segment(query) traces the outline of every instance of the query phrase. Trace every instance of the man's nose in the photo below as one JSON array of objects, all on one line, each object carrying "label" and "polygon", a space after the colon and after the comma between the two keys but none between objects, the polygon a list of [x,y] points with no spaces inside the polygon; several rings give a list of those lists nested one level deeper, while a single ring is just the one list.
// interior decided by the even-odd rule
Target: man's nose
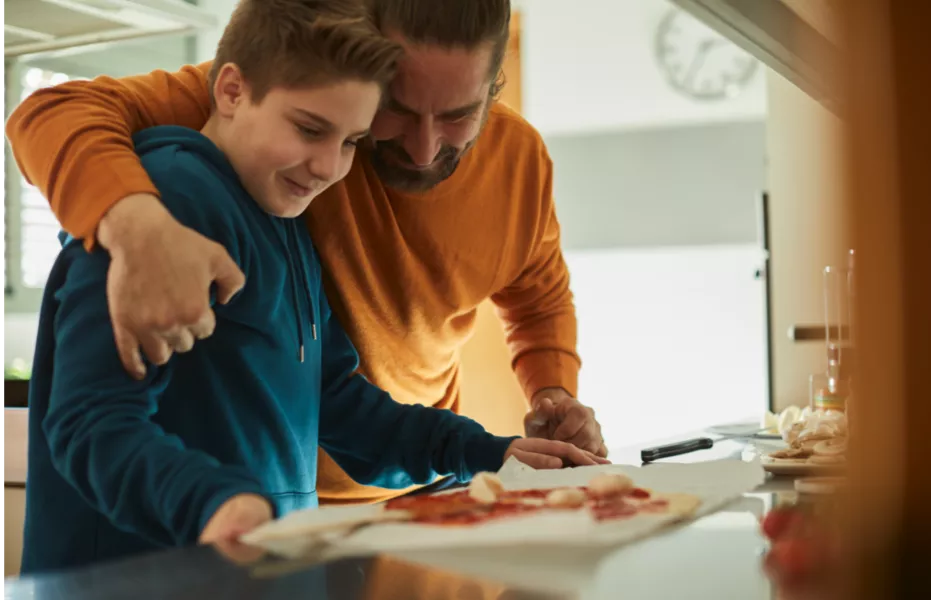
[{"label": "man's nose", "polygon": [[440,133],[433,118],[421,118],[417,124],[415,130],[405,138],[404,148],[414,162],[415,166],[428,166],[434,161],[441,147]]}]

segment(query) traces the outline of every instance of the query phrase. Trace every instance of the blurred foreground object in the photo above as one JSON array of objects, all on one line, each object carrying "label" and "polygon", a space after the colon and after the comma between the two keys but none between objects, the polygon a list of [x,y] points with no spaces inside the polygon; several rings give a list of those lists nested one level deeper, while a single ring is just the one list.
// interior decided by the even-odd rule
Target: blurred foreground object
[{"label": "blurred foreground object", "polygon": [[839,13],[845,66],[846,175],[847,221],[857,259],[854,291],[853,344],[856,356],[849,456],[851,462],[848,522],[850,556],[845,572],[851,574],[854,598],[901,598],[927,588],[931,512],[928,507],[931,473],[927,462],[931,457],[931,400],[927,381],[931,368],[931,249],[931,189],[929,183],[931,124],[931,39],[926,28],[931,21],[931,3],[908,0],[847,0]]}]

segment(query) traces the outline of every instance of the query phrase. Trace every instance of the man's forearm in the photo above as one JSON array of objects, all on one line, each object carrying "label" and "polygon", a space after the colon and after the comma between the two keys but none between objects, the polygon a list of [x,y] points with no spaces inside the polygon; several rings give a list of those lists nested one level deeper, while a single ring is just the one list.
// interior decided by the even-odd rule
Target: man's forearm
[{"label": "man's forearm", "polygon": [[99,243],[105,248],[112,252],[119,249],[127,242],[139,239],[139,234],[157,227],[173,219],[170,213],[157,197],[147,194],[134,194],[119,201],[104,215],[97,229],[96,236]]}]

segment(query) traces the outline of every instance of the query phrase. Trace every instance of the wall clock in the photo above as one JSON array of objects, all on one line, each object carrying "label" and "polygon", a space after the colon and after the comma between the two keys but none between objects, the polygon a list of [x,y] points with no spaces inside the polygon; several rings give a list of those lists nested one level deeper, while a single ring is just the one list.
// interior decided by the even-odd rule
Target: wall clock
[{"label": "wall clock", "polygon": [[750,84],[758,68],[758,60],[689,14],[678,9],[672,9],[661,21],[655,33],[655,47],[656,59],[668,82],[676,91],[692,99],[704,101],[716,101],[736,97]]}]

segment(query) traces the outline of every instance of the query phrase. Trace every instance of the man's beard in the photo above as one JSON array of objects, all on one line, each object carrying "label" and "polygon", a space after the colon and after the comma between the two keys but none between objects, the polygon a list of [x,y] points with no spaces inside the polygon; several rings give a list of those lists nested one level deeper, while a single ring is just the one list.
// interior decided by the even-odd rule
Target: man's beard
[{"label": "man's beard", "polygon": [[415,163],[400,143],[394,140],[386,140],[380,142],[376,142],[370,151],[371,162],[380,180],[389,187],[405,192],[423,192],[431,189],[454,174],[463,155],[474,144],[474,140],[461,151],[451,146],[443,145],[430,168],[425,170],[404,167]]},{"label": "man's beard", "polygon": [[412,168],[415,163],[401,143],[395,140],[370,141],[369,152],[371,162],[379,178],[385,185],[403,192],[411,192],[415,193],[428,191],[453,175],[461,160],[473,147],[487,124],[490,102],[484,109],[478,133],[461,149],[447,145],[442,146],[429,169],[419,170]]}]

